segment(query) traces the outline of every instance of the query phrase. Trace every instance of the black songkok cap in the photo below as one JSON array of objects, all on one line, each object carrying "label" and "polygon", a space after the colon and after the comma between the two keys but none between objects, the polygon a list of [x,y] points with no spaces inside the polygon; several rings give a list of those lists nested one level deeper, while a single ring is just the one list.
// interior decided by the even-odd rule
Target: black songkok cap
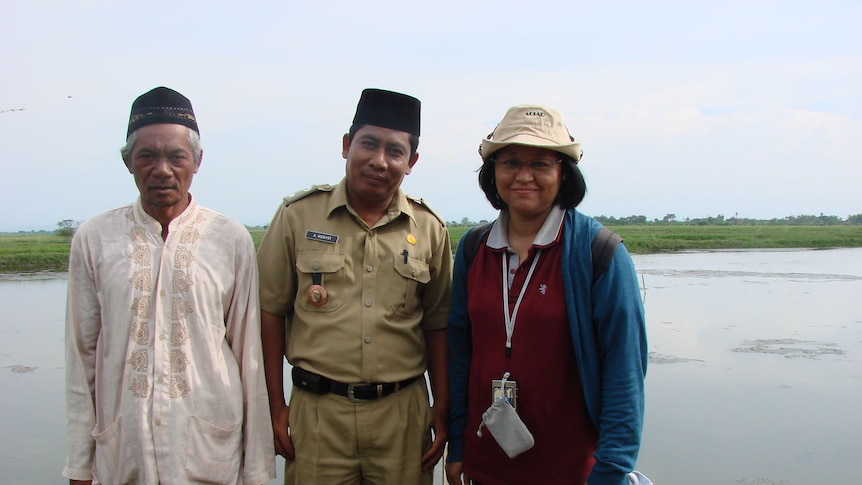
[{"label": "black songkok cap", "polygon": [[140,128],[151,124],[164,123],[180,124],[188,127],[200,134],[190,100],[181,94],[167,87],[157,87],[148,92],[141,95],[133,102],[131,110],[127,134],[127,138],[131,133]]},{"label": "black songkok cap", "polygon": [[418,137],[420,133],[420,112],[421,104],[419,100],[411,96],[391,91],[376,89],[364,89],[361,95],[353,121],[354,125],[368,124],[406,132]]}]

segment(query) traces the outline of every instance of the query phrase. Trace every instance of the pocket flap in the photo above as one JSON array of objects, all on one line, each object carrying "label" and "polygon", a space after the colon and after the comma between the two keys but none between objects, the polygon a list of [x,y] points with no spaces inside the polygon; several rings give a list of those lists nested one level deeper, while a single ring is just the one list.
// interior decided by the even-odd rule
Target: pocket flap
[{"label": "pocket flap", "polygon": [[406,264],[402,255],[396,255],[394,259],[394,265],[396,270],[402,277],[414,280],[422,284],[426,284],[431,281],[430,270],[428,264],[420,260],[412,258],[408,258]]},{"label": "pocket flap", "polygon": [[343,254],[318,252],[302,252],[297,255],[297,260],[296,264],[297,268],[300,272],[308,274],[313,273],[333,273],[343,269],[345,262],[345,257]]}]

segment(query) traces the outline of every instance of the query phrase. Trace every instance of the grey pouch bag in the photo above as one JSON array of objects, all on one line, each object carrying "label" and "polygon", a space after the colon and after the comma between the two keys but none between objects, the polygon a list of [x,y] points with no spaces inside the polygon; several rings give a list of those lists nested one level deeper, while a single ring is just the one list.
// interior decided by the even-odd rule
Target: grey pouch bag
[{"label": "grey pouch bag", "polygon": [[477,432],[478,436],[482,437],[482,427],[486,426],[503,451],[511,458],[515,457],[534,446],[534,438],[518,415],[514,408],[503,399],[499,398],[483,413],[482,423]]}]

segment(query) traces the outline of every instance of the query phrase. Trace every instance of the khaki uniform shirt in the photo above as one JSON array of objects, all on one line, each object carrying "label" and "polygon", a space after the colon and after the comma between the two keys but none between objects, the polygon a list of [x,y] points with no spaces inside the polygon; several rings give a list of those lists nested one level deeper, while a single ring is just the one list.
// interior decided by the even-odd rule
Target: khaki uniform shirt
[{"label": "khaki uniform shirt", "polygon": [[[426,369],[423,331],[445,329],[447,321],[451,288],[452,251],[445,223],[420,199],[408,197],[399,188],[387,213],[374,227],[369,227],[348,204],[346,180],[335,186],[316,186],[285,199],[278,209],[258,250],[261,285],[261,309],[270,313],[286,317],[286,357],[291,364],[342,382],[395,382],[422,374]],[[327,294],[326,304],[313,306],[306,292],[314,282],[316,273]]]}]

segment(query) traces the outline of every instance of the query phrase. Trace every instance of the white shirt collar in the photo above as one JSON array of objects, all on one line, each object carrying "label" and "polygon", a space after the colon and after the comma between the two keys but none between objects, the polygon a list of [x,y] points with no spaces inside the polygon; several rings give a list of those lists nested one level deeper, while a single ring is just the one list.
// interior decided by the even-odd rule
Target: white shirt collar
[{"label": "white shirt collar", "polygon": [[[561,229],[565,214],[565,210],[555,204],[551,209],[538,233],[535,237],[533,242],[533,246],[544,247],[548,246],[555,241]],[[509,218],[509,212],[503,209],[495,222],[489,234],[487,242],[487,246],[495,249],[501,249],[508,248],[509,244],[506,230],[508,226]]]}]

